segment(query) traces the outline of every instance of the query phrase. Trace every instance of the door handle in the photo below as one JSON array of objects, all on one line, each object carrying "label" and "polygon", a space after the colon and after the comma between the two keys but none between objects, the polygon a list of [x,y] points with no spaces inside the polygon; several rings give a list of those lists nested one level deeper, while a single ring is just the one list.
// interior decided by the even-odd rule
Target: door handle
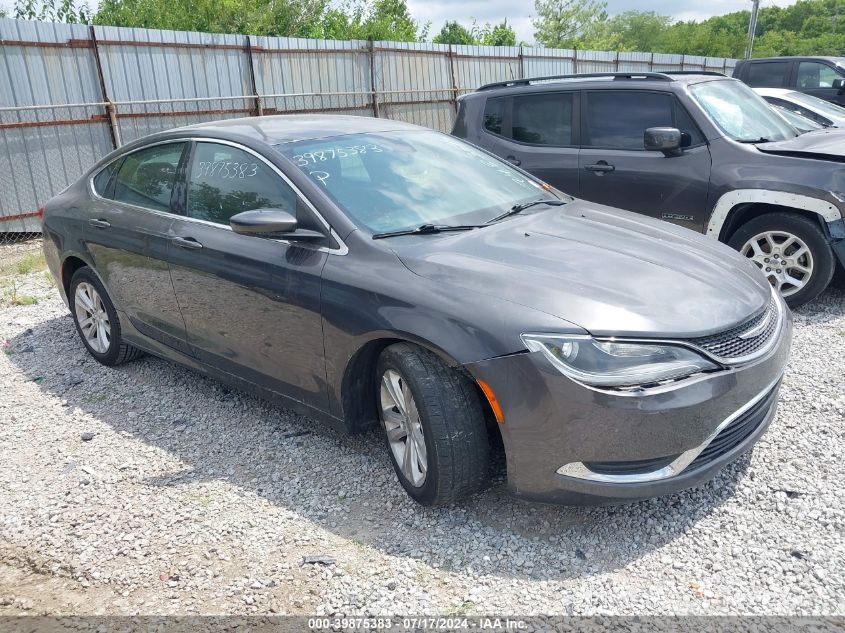
[{"label": "door handle", "polygon": [[510,155],[506,157],[507,161],[516,166],[522,165],[521,164],[521,160],[512,155]]},{"label": "door handle", "polygon": [[201,249],[203,247],[201,243],[192,238],[175,237],[170,240],[173,244],[179,247],[191,250]]},{"label": "door handle", "polygon": [[615,171],[615,166],[609,164],[605,161],[600,161],[595,164],[585,166],[586,170],[596,173],[597,175],[601,175]]},{"label": "door handle", "polygon": [[92,218],[88,220],[88,225],[101,229],[105,229],[111,227],[110,223],[104,220]]}]

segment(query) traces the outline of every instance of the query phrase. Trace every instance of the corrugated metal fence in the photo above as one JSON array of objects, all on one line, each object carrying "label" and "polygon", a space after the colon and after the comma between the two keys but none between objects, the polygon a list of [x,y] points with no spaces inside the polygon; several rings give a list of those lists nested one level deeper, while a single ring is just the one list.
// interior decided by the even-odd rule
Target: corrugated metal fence
[{"label": "corrugated metal fence", "polygon": [[518,47],[455,46],[418,43],[319,40],[231,35],[62,24],[0,19],[0,232],[38,231],[37,207],[74,180],[97,159],[123,143],[155,131],[215,119],[283,113],[330,112],[400,119],[444,131],[451,129],[457,97],[486,83],[523,77],[609,71],[715,70],[730,74],[735,60],[649,53],[624,53]]}]

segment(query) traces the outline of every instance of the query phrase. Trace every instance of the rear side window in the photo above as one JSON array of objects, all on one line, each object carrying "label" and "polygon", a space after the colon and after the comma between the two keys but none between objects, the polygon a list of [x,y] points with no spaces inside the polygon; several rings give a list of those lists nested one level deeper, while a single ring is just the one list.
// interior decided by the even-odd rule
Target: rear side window
[{"label": "rear side window", "polygon": [[169,143],[140,150],[126,156],[121,165],[115,183],[113,200],[122,202],[150,209],[171,212],[171,198],[176,178],[177,169],[186,143]]},{"label": "rear side window", "polygon": [[521,142],[540,145],[565,146],[572,144],[573,93],[539,94],[514,97],[512,115],[512,135],[513,139]]},{"label": "rear side window", "polygon": [[825,64],[814,62],[800,62],[798,71],[797,88],[802,89],[832,88],[833,84],[836,79],[842,79],[844,76]]},{"label": "rear side window", "polygon": [[92,182],[94,190],[99,196],[106,198],[111,198],[111,190],[109,186],[112,178],[121,160],[115,160],[104,168],[94,177]]},{"label": "rear side window", "polygon": [[670,94],[630,91],[597,91],[588,93],[588,103],[584,115],[586,136],[584,146],[609,149],[644,150],[644,131],[651,127],[673,126],[673,98]]},{"label": "rear side window", "polygon": [[504,106],[505,102],[504,98],[487,99],[485,107],[483,123],[484,128],[492,133],[501,135],[504,116]]},{"label": "rear side window", "polygon": [[232,216],[241,212],[262,208],[282,209],[297,214],[297,195],[278,174],[256,156],[238,148],[220,144],[200,142],[196,146],[191,165],[187,204],[187,213],[189,217],[227,225]]},{"label": "rear side window", "polygon": [[786,87],[789,71],[789,62],[762,62],[758,63],[748,63],[746,72],[745,83],[753,87],[771,87],[775,88]]}]

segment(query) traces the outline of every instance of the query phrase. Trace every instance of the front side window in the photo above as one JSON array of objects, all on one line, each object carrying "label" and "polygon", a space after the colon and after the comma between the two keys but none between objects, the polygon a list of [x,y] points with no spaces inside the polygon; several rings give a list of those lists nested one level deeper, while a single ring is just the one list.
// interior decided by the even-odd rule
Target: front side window
[{"label": "front side window", "polygon": [[797,85],[799,89],[808,89],[833,88],[835,79],[842,79],[844,75],[837,72],[834,68],[818,62],[799,62]]},{"label": "front side window", "polygon": [[297,199],[296,193],[273,169],[253,154],[231,146],[198,141],[191,161],[187,202],[187,217],[228,225],[230,217],[241,212],[262,208],[282,209],[296,215]]},{"label": "front side window", "polygon": [[789,72],[789,62],[762,62],[758,63],[749,63],[745,81],[749,86],[756,87],[765,87],[778,88],[786,86]]},{"label": "front side window", "polygon": [[499,160],[472,146],[455,138],[431,131],[397,131],[367,134],[356,134],[278,145],[277,149],[313,180],[356,224],[376,233],[414,228],[424,224],[476,224],[488,221],[517,204],[542,198],[555,199],[536,182]]},{"label": "front side window", "polygon": [[690,93],[693,99],[710,117],[726,136],[741,142],[760,142],[785,140],[797,136],[796,130],[773,111],[766,101],[743,83],[735,80],[717,80],[690,85]]},{"label": "front side window", "polygon": [[512,127],[512,135],[515,140],[526,143],[542,145],[559,146],[572,145],[572,127],[573,93],[560,93],[558,94],[538,94],[513,98]]},{"label": "front side window", "polygon": [[126,156],[119,169],[115,183],[113,200],[159,211],[171,212],[171,198],[176,178],[177,169],[186,143],[168,143],[139,150]]},{"label": "front side window", "polygon": [[588,93],[588,104],[584,116],[586,121],[584,145],[590,147],[629,150],[644,150],[644,134],[647,129],[653,127],[673,127],[673,99],[671,95],[663,93],[628,91],[597,91]]},{"label": "front side window", "polygon": [[483,123],[485,129],[495,134],[501,134],[502,130],[504,115],[504,98],[487,99],[485,107]]}]

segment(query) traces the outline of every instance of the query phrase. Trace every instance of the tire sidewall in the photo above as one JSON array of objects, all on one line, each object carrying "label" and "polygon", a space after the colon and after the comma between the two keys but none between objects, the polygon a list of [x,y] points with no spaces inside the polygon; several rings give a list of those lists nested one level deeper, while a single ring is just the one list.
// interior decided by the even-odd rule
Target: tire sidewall
[{"label": "tire sidewall", "polygon": [[[417,372],[399,355],[389,349],[381,355],[377,365],[376,401],[380,425],[389,457],[401,485],[412,498],[423,505],[431,505],[437,496],[437,483],[439,479],[436,445],[431,435],[432,431],[428,422],[429,412],[427,403],[422,397]],[[422,486],[416,487],[406,478],[394,456],[381,418],[381,410],[380,393],[383,374],[389,369],[395,370],[409,387],[420,415],[421,424],[426,447],[427,461],[427,467],[426,478]]]},{"label": "tire sidewall", "polygon": [[[121,342],[121,333],[118,315],[104,286],[96,274],[89,267],[83,267],[76,271],[71,280],[69,291],[69,302],[72,316],[76,330],[87,351],[99,362],[105,365],[115,365],[120,354]],[[105,353],[98,353],[90,346],[83,334],[78,320],[75,303],[77,286],[84,282],[91,284],[99,294],[109,318],[110,333],[109,350]]]},{"label": "tire sidewall", "polygon": [[739,228],[728,241],[728,245],[738,251],[754,236],[767,231],[781,231],[790,233],[800,238],[810,249],[813,259],[813,272],[810,282],[798,292],[784,299],[790,308],[796,308],[816,298],[829,284],[835,268],[835,260],[829,244],[820,228],[814,225],[811,220],[786,214],[768,214],[751,220]]}]

